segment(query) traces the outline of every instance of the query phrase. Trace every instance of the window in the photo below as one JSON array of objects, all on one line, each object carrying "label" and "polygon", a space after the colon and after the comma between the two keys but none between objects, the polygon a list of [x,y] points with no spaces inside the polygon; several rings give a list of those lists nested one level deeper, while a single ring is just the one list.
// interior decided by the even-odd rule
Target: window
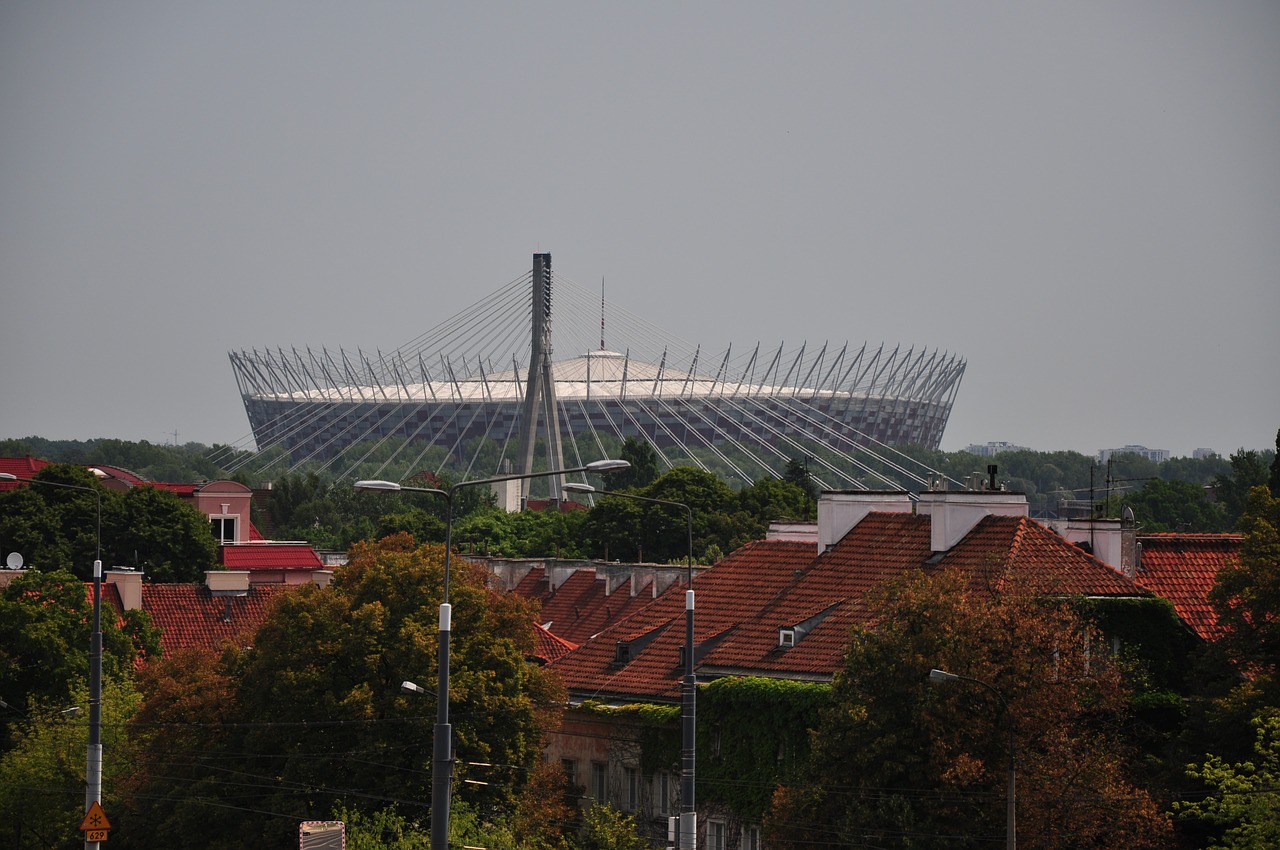
[{"label": "window", "polygon": [[660,772],[657,777],[657,812],[661,817],[671,813],[671,775],[666,772]]},{"label": "window", "polygon": [[607,772],[605,764],[598,762],[592,762],[591,769],[591,785],[592,795],[597,802],[602,803],[607,802]]},{"label": "window", "polygon": [[639,771],[633,767],[623,767],[624,783],[623,810],[630,812],[636,811],[639,807],[639,788],[640,782]]},{"label": "window", "polygon": [[710,820],[707,823],[706,842],[707,850],[725,850],[726,846],[725,839],[725,825],[722,821]]},{"label": "window", "polygon": [[741,846],[743,850],[760,850],[760,826],[748,826],[743,829],[743,834]]},{"label": "window", "polygon": [[795,630],[790,628],[783,628],[779,630],[779,647],[791,647],[795,645]]},{"label": "window", "polygon": [[233,516],[225,516],[223,517],[211,517],[211,527],[214,538],[220,543],[231,543],[237,541],[236,532],[236,527],[237,517]]},{"label": "window", "polygon": [[561,761],[565,779],[566,787],[571,791],[578,785],[577,769],[577,764],[575,760],[564,757]]}]

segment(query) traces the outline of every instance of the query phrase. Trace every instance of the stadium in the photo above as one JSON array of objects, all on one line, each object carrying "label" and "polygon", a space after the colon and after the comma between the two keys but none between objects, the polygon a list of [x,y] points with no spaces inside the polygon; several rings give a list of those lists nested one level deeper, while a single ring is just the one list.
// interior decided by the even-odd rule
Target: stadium
[{"label": "stadium", "polygon": [[[389,470],[448,470],[470,478],[530,469],[539,450],[550,468],[580,465],[614,452],[627,437],[650,444],[663,467],[693,464],[743,484],[781,474],[791,459],[802,459],[819,485],[831,489],[909,486],[926,480],[894,446],[938,447],[965,369],[963,359],[937,350],[801,343],[798,347],[751,347],[714,354],[674,338],[644,320],[606,306],[604,295],[552,276],[550,254],[536,254],[532,270],[391,353],[299,348],[231,352],[230,358],[258,451],[281,446],[294,466],[317,463],[343,478],[358,470],[369,478]],[[552,324],[557,349],[574,354],[554,360]]]}]

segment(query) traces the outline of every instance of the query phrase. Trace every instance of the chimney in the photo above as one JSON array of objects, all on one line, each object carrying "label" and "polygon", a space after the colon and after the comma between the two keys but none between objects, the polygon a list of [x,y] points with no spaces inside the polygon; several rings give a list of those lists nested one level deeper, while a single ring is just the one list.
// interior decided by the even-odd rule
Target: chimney
[{"label": "chimney", "polygon": [[903,491],[826,491],[820,495],[817,507],[818,523],[817,539],[819,552],[827,551],[832,547],[870,513],[912,513],[912,504],[909,494]]},{"label": "chimney", "polygon": [[248,596],[250,581],[250,572],[246,570],[215,570],[206,572],[206,583],[213,596]]},{"label": "chimney", "polygon": [[770,523],[766,536],[766,540],[772,540],[807,543],[816,545],[818,541],[818,524],[808,522],[793,522],[778,521]]},{"label": "chimney", "polygon": [[966,491],[928,491],[920,494],[917,509],[918,514],[931,517],[931,549],[935,552],[947,551],[966,536],[983,517],[990,515],[1024,517],[1030,515],[1025,494],[998,490],[970,490]]},{"label": "chimney", "polygon": [[1140,558],[1141,550],[1137,538],[1137,527],[1133,511],[1129,506],[1125,505],[1121,513],[1121,543],[1120,554],[1121,562],[1120,566],[1122,574],[1131,579],[1135,579],[1138,572],[1141,568]]},{"label": "chimney", "polygon": [[106,584],[115,586],[120,597],[124,611],[136,610],[142,607],[143,574],[139,571],[115,567],[105,573]]},{"label": "chimney", "polygon": [[1051,527],[1066,540],[1080,547],[1097,559],[1130,578],[1136,576],[1137,564],[1137,551],[1136,528],[1131,510],[1126,505],[1121,519],[1107,518],[1072,519],[1051,523]]}]

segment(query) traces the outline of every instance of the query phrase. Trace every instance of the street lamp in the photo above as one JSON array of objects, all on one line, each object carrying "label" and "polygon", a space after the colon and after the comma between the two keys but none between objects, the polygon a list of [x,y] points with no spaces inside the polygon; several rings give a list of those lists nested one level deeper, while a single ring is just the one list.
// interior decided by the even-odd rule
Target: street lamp
[{"label": "street lamp", "polygon": [[687,531],[687,584],[685,596],[686,626],[685,674],[682,690],[682,767],[680,827],[678,831],[677,846],[691,850],[696,847],[697,821],[695,799],[696,753],[696,691],[694,638],[695,600],[692,584],[693,574],[692,510],[684,503],[623,492],[598,489],[589,485],[569,482],[563,486],[565,491],[606,495],[681,508],[685,512]]},{"label": "street lamp", "polygon": [[974,678],[952,673],[935,668],[930,671],[928,678],[931,683],[951,683],[959,681],[969,682],[985,688],[995,695],[1000,701],[1007,719],[1009,730],[1009,750],[1006,807],[1006,850],[1016,850],[1016,743],[1014,719],[1006,699],[1002,692],[987,682]]},{"label": "street lamp", "polygon": [[447,850],[448,844],[452,764],[452,732],[448,713],[451,621],[451,606],[449,601],[452,537],[455,495],[460,488],[525,479],[564,475],[580,472],[605,474],[630,468],[630,462],[623,460],[602,459],[580,467],[508,475],[458,482],[447,489],[414,487],[383,480],[360,480],[354,484],[356,490],[430,493],[446,497],[447,511],[443,591],[439,614],[437,717],[433,741],[432,810],[430,837],[430,850]]},{"label": "street lamp", "polygon": [[[0,473],[0,479],[90,492],[95,496],[97,518],[95,559],[93,567],[93,626],[90,648],[89,734],[86,761],[86,780],[85,813],[95,802],[101,802],[102,760],[101,727],[102,677],[101,589],[102,585],[101,536],[102,512],[101,489],[39,479],[21,479],[10,473]],[[85,841],[86,850],[97,850],[99,842]]]}]

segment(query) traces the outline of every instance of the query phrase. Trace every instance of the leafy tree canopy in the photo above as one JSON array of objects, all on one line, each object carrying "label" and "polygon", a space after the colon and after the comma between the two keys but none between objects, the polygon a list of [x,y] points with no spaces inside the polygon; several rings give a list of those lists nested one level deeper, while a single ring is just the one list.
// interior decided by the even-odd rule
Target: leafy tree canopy
[{"label": "leafy tree canopy", "polygon": [[[147,486],[133,487],[123,493],[105,489],[86,468],[72,464],[52,464],[39,471],[30,483],[0,494],[0,544],[8,551],[21,551],[27,563],[45,569],[69,569],[84,580],[92,579],[92,562],[100,556],[105,569],[117,565],[139,567],[156,581],[196,581],[216,565],[216,543],[203,513],[170,492]],[[99,503],[101,507],[101,524],[99,528]]]},{"label": "leafy tree canopy", "polygon": [[1199,819],[1225,828],[1220,838],[1209,845],[1209,850],[1266,850],[1280,846],[1280,795],[1276,790],[1280,785],[1280,715],[1272,714],[1256,718],[1255,759],[1231,765],[1212,755],[1202,764],[1189,766],[1187,775],[1201,780],[1215,791],[1200,800],[1174,803],[1180,817]]},{"label": "leafy tree canopy", "polygon": [[1275,615],[1280,609],[1280,499],[1272,496],[1267,486],[1256,486],[1250,492],[1246,508],[1239,525],[1244,537],[1239,562],[1220,571],[1210,597],[1225,633],[1222,642],[1237,663],[1273,682],[1280,671],[1280,622]]},{"label": "leafy tree canopy", "polygon": [[[37,715],[41,706],[66,705],[88,675],[90,637],[92,630],[92,600],[84,582],[67,571],[28,570],[0,591],[0,695],[18,714]],[[108,605],[103,607],[103,672],[108,679],[127,676],[140,653],[157,650],[154,633],[141,611],[132,620],[136,625],[123,630],[113,615],[114,609]],[[7,736],[11,726],[1,726],[0,736]],[[6,737],[0,737],[0,750],[8,744]]]},{"label": "leafy tree canopy", "polygon": [[[281,596],[250,650],[232,651],[215,664],[197,659],[166,668],[163,675],[147,681],[147,700],[141,712],[150,724],[199,722],[203,741],[180,741],[165,770],[156,769],[139,798],[165,797],[168,803],[147,813],[146,829],[159,841],[176,840],[195,824],[203,824],[202,834],[225,836],[227,841],[286,843],[290,819],[326,819],[338,804],[373,816],[393,803],[415,825],[427,821],[430,792],[438,614],[443,576],[443,548],[433,543],[416,548],[405,534],[358,545],[330,588],[311,586]],[[455,798],[499,817],[514,811],[543,745],[541,731],[553,723],[565,696],[555,677],[525,659],[534,649],[534,607],[514,595],[495,596],[486,588],[484,572],[462,559],[452,560],[451,718],[456,742]],[[219,796],[252,794],[250,810],[227,811],[201,802],[216,789]],[[409,678],[424,688],[427,696],[402,693],[400,683]],[[168,736],[150,742],[157,764]]]},{"label": "leafy tree canopy", "polygon": [[[1163,847],[1170,837],[1169,825],[1151,798],[1123,778],[1124,748],[1118,732],[1129,698],[1121,671],[1087,649],[1101,639],[1066,603],[1037,600],[1012,588],[994,597],[967,593],[962,577],[914,575],[892,583],[874,603],[884,616],[874,627],[855,628],[845,667],[835,678],[831,702],[815,731],[808,776],[778,790],[767,827],[771,847],[798,848],[834,842],[889,848],[978,848],[1000,842],[1005,823],[1005,785],[1012,725],[1018,769],[1019,845],[1024,847],[1091,846]],[[932,667],[982,681],[992,689],[963,680],[933,687],[927,680]]]}]

